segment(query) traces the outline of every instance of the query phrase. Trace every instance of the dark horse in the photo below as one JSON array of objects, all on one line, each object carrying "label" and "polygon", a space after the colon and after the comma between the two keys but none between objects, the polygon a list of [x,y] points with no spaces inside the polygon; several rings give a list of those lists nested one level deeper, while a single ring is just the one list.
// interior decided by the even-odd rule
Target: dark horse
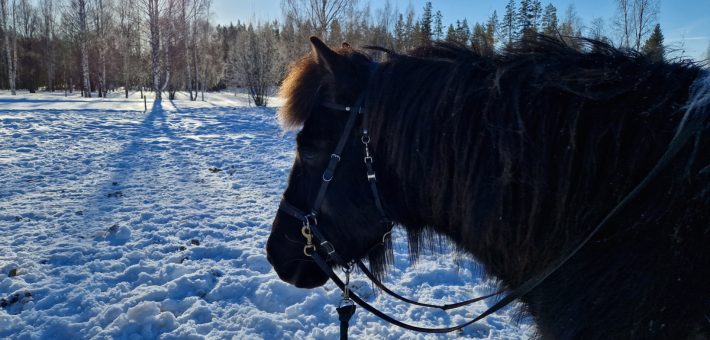
[{"label": "dark horse", "polygon": [[[485,56],[459,46],[439,44],[418,48],[404,55],[391,53],[376,68],[369,57],[347,45],[333,51],[313,36],[314,53],[293,63],[280,91],[286,102],[279,115],[285,129],[301,129],[297,137],[297,155],[283,199],[298,209],[310,212],[349,114],[321,103],[353,105],[364,92],[366,113],[359,115],[339,157],[339,162],[316,219],[319,229],[346,262],[366,256],[373,270],[382,277],[390,261],[387,247],[375,247],[391,227],[379,213],[364,164],[363,129],[369,130],[370,151],[384,214],[407,231],[411,252],[415,254],[436,234],[449,239],[462,251],[470,253],[504,289],[513,290],[567,256],[591,234],[592,238],[536,288],[521,297],[525,313],[534,319],[539,339],[710,339],[710,132],[705,118],[682,144],[671,144],[692,108],[702,117],[708,110],[710,77],[698,67],[686,62],[652,62],[642,55],[613,48],[599,42],[585,41],[587,52],[578,52],[556,40],[542,36],[518,43],[496,56]],[[305,253],[301,221],[281,211],[276,215],[266,247],[267,257],[281,279],[298,287],[313,288],[325,284],[329,278]],[[660,167],[654,177],[644,181],[672,146],[678,149],[671,161]],[[620,204],[636,189],[642,190],[622,208]],[[315,241],[317,252],[325,259],[328,252]]]}]

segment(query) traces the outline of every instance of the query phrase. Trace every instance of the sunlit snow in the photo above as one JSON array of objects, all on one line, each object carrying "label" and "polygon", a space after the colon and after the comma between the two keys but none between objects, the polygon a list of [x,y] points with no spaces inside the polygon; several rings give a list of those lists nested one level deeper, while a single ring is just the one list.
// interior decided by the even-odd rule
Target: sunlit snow
[{"label": "sunlit snow", "polygon": [[[12,95],[0,90],[0,322],[0,339],[338,339],[339,325],[335,308],[341,296],[334,284],[311,290],[299,289],[280,281],[265,258],[264,246],[294,157],[294,136],[280,131],[275,116],[277,108],[249,107],[245,96],[228,93],[205,93],[205,101],[190,102],[183,93],[175,101],[147,102],[147,112],[138,92],[125,99],[122,93],[111,93],[109,99],[80,99],[79,94],[49,93]],[[395,250],[396,265],[387,284],[398,293],[425,302],[442,304],[461,301],[491,292],[496,286],[465,267],[456,266],[451,256],[426,255],[415,267],[409,262],[404,237],[399,233]],[[527,339],[532,331],[526,320],[517,324],[515,308],[504,310],[461,332],[439,335],[410,332],[390,325],[360,308],[350,323],[351,339]],[[470,320],[496,301],[482,302],[450,312],[406,305],[374,291],[364,275],[355,276],[352,287],[377,308],[405,322],[426,327],[448,327]]]}]

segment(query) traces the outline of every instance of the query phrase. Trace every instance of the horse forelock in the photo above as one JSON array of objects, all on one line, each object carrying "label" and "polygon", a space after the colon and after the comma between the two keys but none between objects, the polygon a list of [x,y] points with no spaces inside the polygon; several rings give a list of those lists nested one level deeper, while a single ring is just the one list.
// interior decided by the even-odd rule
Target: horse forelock
[{"label": "horse forelock", "polygon": [[322,78],[323,74],[322,68],[319,68],[314,55],[311,53],[293,62],[288,69],[287,75],[280,88],[280,97],[285,99],[285,103],[279,111],[278,116],[281,126],[286,130],[298,130],[308,118],[313,108],[316,104],[318,90],[321,85],[318,79]]},{"label": "horse forelock", "polygon": [[[344,88],[338,81],[343,82],[343,80],[338,80],[329,72],[325,66],[319,63],[313,52],[290,64],[285,78],[280,88],[279,95],[285,102],[278,114],[280,125],[286,130],[297,130],[304,124],[321,100],[337,101],[335,92]],[[347,46],[333,50],[338,54],[347,58],[351,66],[364,68],[370,61],[369,57]],[[347,82],[358,82],[357,76],[364,76],[359,74],[353,77],[348,77]],[[358,93],[345,94],[345,98],[351,98]]]}]

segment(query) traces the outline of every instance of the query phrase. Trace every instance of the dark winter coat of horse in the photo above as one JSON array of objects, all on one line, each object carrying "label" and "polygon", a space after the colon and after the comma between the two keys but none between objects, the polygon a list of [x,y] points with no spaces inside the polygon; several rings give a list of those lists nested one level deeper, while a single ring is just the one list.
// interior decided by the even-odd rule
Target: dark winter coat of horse
[{"label": "dark winter coat of horse", "polygon": [[[391,226],[379,213],[364,163],[363,129],[367,129],[371,141],[369,148],[384,215],[406,230],[413,256],[436,234],[451,240],[459,250],[471,254],[504,289],[512,290],[575,253],[545,280],[520,298],[526,314],[535,321],[539,339],[710,339],[710,133],[706,116],[710,111],[710,76],[698,67],[684,62],[653,62],[638,53],[617,50],[598,42],[586,41],[586,52],[578,52],[551,38],[539,37],[520,43],[495,56],[485,56],[458,46],[437,43],[402,54],[389,53],[376,67],[368,56],[346,45],[333,51],[316,38],[311,39],[315,52],[293,63],[280,91],[286,102],[280,113],[283,128],[297,130],[297,155],[283,199],[306,213],[315,205],[328,163],[336,156],[340,161],[321,202],[317,226],[345,262],[365,257],[376,274],[384,277],[392,253],[386,245],[377,247]],[[281,279],[298,287],[313,288],[325,284],[329,277],[305,254],[301,220],[281,211],[276,215],[267,245],[267,257]],[[367,112],[359,115],[341,153],[332,156],[350,115],[321,103],[353,105],[363,93]],[[315,250],[332,265],[337,265],[316,239]],[[688,136],[683,143],[671,142],[680,134]],[[668,163],[658,162],[675,149]],[[683,128],[692,117],[696,128]]]}]

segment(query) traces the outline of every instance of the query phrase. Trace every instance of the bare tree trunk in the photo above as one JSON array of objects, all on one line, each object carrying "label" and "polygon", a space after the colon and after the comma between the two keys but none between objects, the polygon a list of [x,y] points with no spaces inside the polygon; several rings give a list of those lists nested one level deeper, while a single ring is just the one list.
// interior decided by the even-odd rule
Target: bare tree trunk
[{"label": "bare tree trunk", "polygon": [[[0,10],[2,15],[3,29],[5,40],[5,46],[8,64],[8,75],[11,94],[16,96],[16,81],[17,65],[16,42],[15,11],[15,0],[12,1],[12,8],[8,8],[7,0],[0,0]],[[8,24],[10,17],[10,13],[12,17],[12,27],[10,28]],[[11,35],[13,39],[10,39]]]},{"label": "bare tree trunk", "polygon": [[615,0],[617,8],[615,23],[616,28],[621,40],[621,46],[628,48],[633,48],[639,51],[644,38],[653,30],[660,8],[660,0]]},{"label": "bare tree trunk", "polygon": [[55,25],[54,16],[55,14],[54,0],[42,0],[40,4],[43,21],[44,37],[47,49],[46,52],[46,66],[48,89],[51,93],[55,90],[54,85],[54,81],[56,77],[55,52],[56,47],[55,44]]},{"label": "bare tree trunk", "polygon": [[166,78],[164,83],[161,88],[161,91],[164,91],[170,82],[171,72],[170,47],[172,41],[173,25],[173,8],[174,2],[173,0],[169,0],[168,7],[168,11],[166,23],[167,27],[166,27],[164,48],[165,58],[165,62]]},{"label": "bare tree trunk", "polygon": [[187,81],[186,90],[189,92],[190,100],[193,101],[192,80],[192,75],[190,67],[190,53],[188,41],[189,40],[185,39],[185,49],[186,65]]},{"label": "bare tree trunk", "polygon": [[186,90],[189,92],[190,100],[193,101],[192,84],[192,76],[190,66],[190,61],[189,38],[190,24],[190,20],[187,13],[188,0],[182,0],[182,10],[183,38],[185,51],[186,71],[187,79]]},{"label": "bare tree trunk", "polygon": [[107,85],[106,84],[106,44],[107,44],[106,40],[105,13],[103,4],[103,0],[97,0],[98,5],[97,22],[97,29],[99,37],[98,41],[99,63],[99,90],[100,94],[102,93],[104,98],[106,98]]},{"label": "bare tree trunk", "polygon": [[80,39],[82,58],[83,86],[83,93],[84,97],[90,98],[91,96],[90,76],[89,71],[88,57],[87,40],[86,10],[86,0],[79,0],[78,3],[79,27],[80,31],[79,35]]},{"label": "bare tree trunk", "polygon": [[151,38],[152,60],[153,84],[153,89],[155,93],[155,100],[162,100],[160,82],[160,60],[159,17],[159,8],[158,0],[148,0],[149,21]]},{"label": "bare tree trunk", "polygon": [[204,101],[204,94],[206,86],[206,76],[207,62],[206,64],[207,58],[205,57],[203,57],[203,68],[202,87],[202,101]]},{"label": "bare tree trunk", "polygon": [[194,28],[193,42],[194,42],[193,46],[194,60],[195,82],[196,89],[195,92],[195,97],[193,101],[196,101],[198,96],[200,80],[199,75],[199,67],[197,49],[198,51],[197,44],[197,23],[196,21],[193,30]]},{"label": "bare tree trunk", "polygon": [[641,50],[641,45],[645,37],[650,34],[653,29],[657,17],[660,10],[660,0],[635,0],[637,11],[635,17],[635,44],[637,52]]},{"label": "bare tree trunk", "polygon": [[[210,24],[209,20],[210,12],[210,3],[208,0],[206,3],[207,5],[204,25],[203,38],[203,46],[205,46],[205,50],[208,46],[209,38]],[[204,94],[206,87],[206,81],[207,57],[205,52],[205,56],[203,56],[203,66],[202,89],[202,101],[204,101]]]},{"label": "bare tree trunk", "polygon": [[119,31],[121,35],[121,40],[120,44],[121,48],[123,63],[122,67],[123,83],[125,94],[125,98],[128,98],[129,94],[130,69],[131,43],[131,36],[133,20],[131,2],[124,0],[118,4],[118,17]]}]

